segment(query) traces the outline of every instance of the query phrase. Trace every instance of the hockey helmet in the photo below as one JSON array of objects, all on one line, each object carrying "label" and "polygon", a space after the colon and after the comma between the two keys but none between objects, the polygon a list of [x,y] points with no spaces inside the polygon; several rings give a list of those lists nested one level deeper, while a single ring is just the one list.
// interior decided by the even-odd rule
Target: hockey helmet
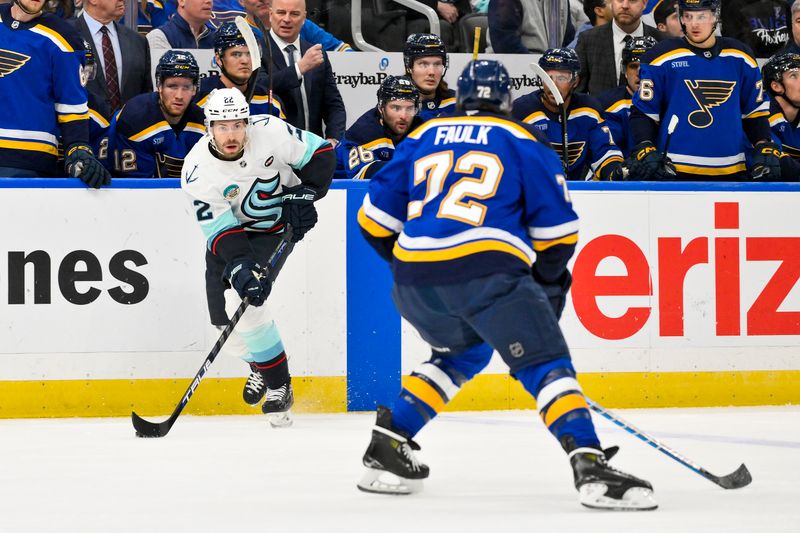
[{"label": "hockey helmet", "polygon": [[681,15],[685,11],[695,11],[710,10],[714,14],[715,20],[712,30],[712,35],[716,28],[716,27],[720,20],[721,10],[721,0],[678,0],[677,12],[680,25],[685,36],[686,34],[686,27]]},{"label": "hockey helmet", "polygon": [[772,57],[767,61],[762,68],[762,76],[766,89],[774,97],[776,94],[770,84],[774,81],[782,84],[783,80],[783,73],[795,69],[800,69],[800,54],[796,53],[785,52],[777,54]]},{"label": "hockey helmet", "polygon": [[511,109],[511,95],[510,76],[503,64],[495,60],[473,60],[467,64],[457,82],[456,108],[461,111],[476,110],[483,110],[501,114],[508,114]]},{"label": "hockey helmet", "polygon": [[621,62],[623,67],[625,67],[632,62],[640,62],[645,52],[657,44],[656,40],[652,37],[648,36],[643,36],[630,39],[625,45],[622,51],[622,58]]},{"label": "hockey helmet", "polygon": [[574,49],[566,48],[553,48],[545,51],[539,59],[538,63],[541,68],[545,70],[559,70],[568,71],[575,75],[580,71],[580,61],[578,56]]},{"label": "hockey helmet", "polygon": [[414,62],[417,58],[430,56],[441,57],[443,62],[445,71],[448,67],[448,57],[445,46],[442,40],[438,35],[427,33],[416,33],[409,36],[404,44],[403,55],[406,72],[410,74]]},{"label": "hockey helmet", "polygon": [[235,23],[231,21],[223,23],[216,31],[214,38],[214,50],[217,55],[222,56],[226,49],[241,46],[248,46],[244,38]]},{"label": "hockey helmet", "polygon": [[155,74],[156,84],[159,85],[167,78],[174,77],[183,77],[191,79],[196,86],[199,82],[199,67],[197,61],[191,53],[185,51],[171,50],[167,50],[161,57],[156,67]]},{"label": "hockey helmet", "polygon": [[405,76],[398,76],[388,75],[382,82],[377,92],[378,103],[378,107],[382,108],[389,102],[393,100],[408,100],[414,103],[415,108],[419,108],[420,100],[420,94],[418,89],[411,79]]},{"label": "hockey helmet", "polygon": [[208,129],[214,121],[249,119],[250,114],[250,109],[245,97],[239,89],[231,88],[225,88],[212,91],[209,96],[204,108],[206,124]]}]

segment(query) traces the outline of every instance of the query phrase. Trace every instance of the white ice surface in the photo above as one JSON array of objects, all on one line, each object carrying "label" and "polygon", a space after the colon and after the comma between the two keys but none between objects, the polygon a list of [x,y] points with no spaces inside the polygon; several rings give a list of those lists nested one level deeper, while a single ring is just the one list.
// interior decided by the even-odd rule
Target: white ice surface
[{"label": "white ice surface", "polygon": [[421,494],[407,497],[361,494],[354,486],[362,473],[360,458],[369,439],[374,414],[297,415],[292,429],[272,430],[261,416],[215,417],[182,416],[164,439],[136,439],[129,419],[0,420],[0,532],[315,532],[499,533],[522,532],[612,533],[703,532],[800,532],[800,407],[684,409],[619,411],[620,415],[717,475],[727,474],[745,462],[755,478],[751,486],[738,490],[724,490],[602,419],[595,419],[603,445],[620,444],[623,448],[612,464],[653,482],[660,507],[656,512],[618,513],[588,510],[578,504],[566,457],[532,411],[461,413],[443,415],[417,436],[423,448],[420,456],[433,471]]}]

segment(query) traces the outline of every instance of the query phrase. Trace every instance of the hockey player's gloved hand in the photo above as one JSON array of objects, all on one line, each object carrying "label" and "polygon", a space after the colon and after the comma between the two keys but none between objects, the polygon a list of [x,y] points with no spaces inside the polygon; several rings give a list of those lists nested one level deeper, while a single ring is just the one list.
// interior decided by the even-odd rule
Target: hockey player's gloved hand
[{"label": "hockey player's gloved hand", "polygon": [[293,234],[291,242],[295,243],[300,241],[308,231],[312,229],[318,220],[318,216],[314,203],[317,193],[314,189],[302,184],[292,187],[284,188],[282,194],[282,216],[281,221],[285,224],[291,225],[293,229]]},{"label": "hockey player's gloved hand", "polygon": [[671,180],[676,178],[676,172],[673,163],[663,152],[658,151],[653,143],[649,141],[642,141],[634,147],[631,153],[633,161],[630,166],[629,180],[639,180],[643,181],[660,180]]},{"label": "hockey player's gloved hand", "polygon": [[238,258],[229,262],[226,266],[223,277],[236,291],[242,299],[248,296],[250,305],[257,307],[262,305],[270,294],[271,288],[271,284],[263,274],[259,264],[249,258]]},{"label": "hockey player's gloved hand", "polygon": [[614,161],[607,164],[600,170],[599,177],[600,181],[621,181],[625,179],[626,173],[623,169],[622,163]]},{"label": "hockey player's gloved hand", "polygon": [[781,149],[776,143],[768,142],[758,144],[754,148],[752,163],[751,176],[753,180],[762,181],[779,181],[781,178],[781,164],[780,160],[781,154]]},{"label": "hockey player's gloved hand", "polygon": [[90,147],[83,144],[73,144],[65,151],[65,169],[70,176],[79,178],[90,187],[97,188],[111,183],[111,176],[108,171],[93,155]]},{"label": "hockey player's gloved hand", "polygon": [[559,279],[553,282],[548,282],[544,280],[538,272],[535,263],[532,268],[532,276],[537,283],[542,287],[557,318],[559,320],[566,304],[566,297],[572,282],[572,277],[570,271],[566,269]]}]

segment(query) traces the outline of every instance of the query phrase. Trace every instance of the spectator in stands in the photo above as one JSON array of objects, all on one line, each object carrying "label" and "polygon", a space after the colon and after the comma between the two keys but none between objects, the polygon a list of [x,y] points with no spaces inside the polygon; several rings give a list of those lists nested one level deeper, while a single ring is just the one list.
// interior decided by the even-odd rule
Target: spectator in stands
[{"label": "spectator in stands", "polygon": [[676,37],[681,38],[683,34],[678,17],[676,7],[678,3],[673,0],[661,0],[653,11],[654,21],[658,30],[670,37]]},{"label": "spectator in stands", "polygon": [[[569,1],[559,2],[558,20],[551,22],[551,2],[540,0],[493,0],[489,3],[488,18],[487,52],[500,53],[542,53],[549,48],[557,48],[570,42],[574,36],[574,26],[571,21]],[[557,27],[557,32],[551,36],[549,29],[553,26]]]},{"label": "spectator in stands", "polygon": [[[436,11],[440,21],[440,35],[447,48],[454,52],[460,50],[460,36],[457,26],[458,20],[465,15],[471,13],[472,9],[469,0],[417,0],[422,4]],[[430,24],[426,16],[404,7],[407,11],[406,20],[406,30],[408,34],[430,31]]]},{"label": "spectator in stands", "polygon": [[[635,37],[650,36],[659,41],[663,36],[659,31],[641,22],[641,15],[648,0],[612,0],[612,22],[596,27],[581,34],[576,48],[581,64],[579,91],[597,95],[624,83],[621,65],[622,50],[627,42]],[[613,55],[609,52],[613,49]]]},{"label": "spectator in stands", "polygon": [[160,59],[155,72],[157,91],[134,97],[113,119],[109,131],[109,163],[113,164],[115,174],[121,177],[136,178],[175,178],[180,176],[184,157],[205,133],[203,110],[192,103],[199,80],[199,66],[190,52],[169,50]]},{"label": "spectator in stands", "polygon": [[[214,32],[208,23],[212,15],[212,0],[178,0],[177,11],[166,24],[148,33],[147,37],[151,50],[160,50],[176,48],[187,49],[213,49]],[[153,53],[157,58],[160,54]]]},{"label": "spectator in stands", "polygon": [[[249,83],[252,72],[251,54],[243,37],[234,22],[226,22],[218,28],[215,34],[215,60],[220,70],[220,76],[207,76],[200,81],[200,87],[195,101],[199,107],[204,108],[210,94],[214,89],[229,88],[236,88],[245,95],[249,94]],[[269,96],[268,78],[259,76],[254,82],[255,86],[249,105],[251,115],[269,114],[285,119],[282,109],[282,104],[276,95]]]},{"label": "spectator in stands", "polygon": [[767,58],[786,46],[790,40],[789,24],[790,18],[789,3],[785,0],[726,0],[722,9],[722,35],[726,37],[732,37],[746,44],[752,51],[755,58]]},{"label": "spectator in stands", "polygon": [[795,0],[791,5],[790,15],[791,13],[791,28],[789,41],[783,52],[800,53],[800,0]]},{"label": "spectator in stands", "polygon": [[413,81],[419,89],[421,96],[421,108],[418,114],[423,121],[438,117],[443,114],[452,113],[455,109],[455,90],[449,89],[444,77],[448,64],[448,58],[445,46],[440,37],[434,34],[421,33],[410,35],[406,41],[403,52],[406,73]]},{"label": "spectator in stands", "polygon": [[83,14],[72,22],[84,40],[90,44],[92,53],[98,62],[97,76],[86,84],[87,90],[113,114],[132,98],[140,94],[152,91],[150,52],[145,38],[115,21],[121,17],[124,12],[124,0],[85,0]]},{"label": "spectator in stands", "polygon": [[612,20],[611,7],[611,0],[584,0],[583,5],[584,14],[588,17],[588,21],[577,29],[574,38],[567,47],[574,49],[577,45],[577,41],[580,34],[593,27],[604,25]]},{"label": "spectator in stands", "polygon": [[345,107],[334,78],[330,62],[321,45],[313,45],[300,37],[300,31],[306,19],[305,0],[273,0],[270,12],[269,42],[272,52],[272,77],[273,89],[283,103],[287,121],[294,126],[326,138],[335,146],[344,133],[346,122]]}]

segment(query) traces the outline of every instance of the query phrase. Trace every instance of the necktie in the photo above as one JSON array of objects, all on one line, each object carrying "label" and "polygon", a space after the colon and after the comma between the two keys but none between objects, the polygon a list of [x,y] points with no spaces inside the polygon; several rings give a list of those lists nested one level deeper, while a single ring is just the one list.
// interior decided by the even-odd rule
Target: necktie
[{"label": "necktie", "polygon": [[101,27],[102,39],[102,44],[104,63],[104,71],[107,87],[107,92],[109,96],[112,111],[118,110],[121,106],[121,100],[118,73],[115,56],[107,26]]},{"label": "necktie", "polygon": [[[297,103],[299,114],[301,116],[303,129],[308,130],[309,127],[308,122],[308,117],[306,111],[305,100],[305,96],[302,85],[300,87],[294,90],[295,99]],[[296,63],[294,54],[296,47],[292,44],[290,44],[285,47],[288,57],[288,67],[293,70],[296,70],[295,65]]]}]

